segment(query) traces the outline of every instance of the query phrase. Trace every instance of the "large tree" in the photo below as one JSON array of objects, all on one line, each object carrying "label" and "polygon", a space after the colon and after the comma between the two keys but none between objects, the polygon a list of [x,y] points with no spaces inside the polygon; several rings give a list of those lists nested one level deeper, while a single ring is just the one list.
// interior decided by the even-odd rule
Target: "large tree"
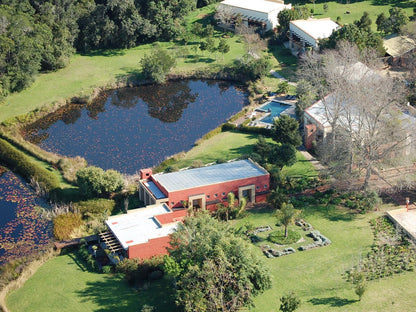
[{"label": "large tree", "polygon": [[330,136],[321,143],[321,157],[325,157],[333,172],[338,174],[347,171],[349,176],[354,169],[356,173],[364,173],[363,187],[367,189],[371,174],[378,172],[377,168],[390,163],[394,160],[402,163],[410,157],[401,157],[406,153],[410,153],[404,149],[409,147],[413,130],[411,119],[401,112],[400,106],[404,104],[404,93],[401,84],[389,78],[378,75],[372,67],[377,64],[373,54],[368,51],[360,51],[351,44],[341,44],[336,51],[328,51],[320,55],[310,55],[305,58],[300,68],[304,78],[311,82],[320,92],[320,97],[324,110],[324,117],[331,128]]},{"label": "large tree", "polygon": [[182,227],[172,235],[170,256],[167,270],[177,281],[177,303],[186,311],[237,311],[242,307],[252,303],[252,297],[271,287],[270,276],[262,261],[249,243],[241,237],[235,235],[232,229],[227,223],[219,222],[205,214],[200,214],[195,217],[185,219]]}]

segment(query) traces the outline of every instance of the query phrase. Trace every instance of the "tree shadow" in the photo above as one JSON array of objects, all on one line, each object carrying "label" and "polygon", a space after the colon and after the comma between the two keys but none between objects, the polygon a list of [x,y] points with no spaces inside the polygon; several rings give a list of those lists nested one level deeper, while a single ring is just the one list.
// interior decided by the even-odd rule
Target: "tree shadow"
[{"label": "tree shadow", "polygon": [[170,285],[168,280],[163,279],[156,281],[148,282],[140,289],[129,287],[124,280],[117,276],[109,275],[104,281],[88,282],[85,287],[77,292],[82,302],[92,302],[99,307],[94,312],[111,312],[115,311],[122,312],[140,311],[143,306],[147,305],[155,307],[157,311],[177,311],[174,301],[174,288]]},{"label": "tree shadow", "polygon": [[84,56],[90,56],[88,57],[99,56],[110,57],[117,56],[121,56],[125,55],[125,51],[124,50],[116,49],[107,49],[105,50],[95,50],[82,53],[80,53]]},{"label": "tree shadow", "polygon": [[404,1],[398,0],[374,0],[370,3],[375,6],[382,5],[386,5],[390,4],[392,6],[402,8],[412,8],[415,6],[414,1],[410,0],[402,0]]},{"label": "tree shadow", "polygon": [[305,207],[302,211],[306,218],[309,215],[313,215],[319,213],[322,217],[327,219],[327,220],[335,222],[340,221],[346,221],[344,222],[356,220],[357,213],[349,211],[345,211],[345,209],[341,209],[337,207],[334,205],[321,205],[318,204],[314,205],[309,205]]},{"label": "tree shadow", "polygon": [[307,301],[315,305],[328,305],[332,307],[340,307],[357,302],[359,300],[354,300],[342,298],[334,296],[333,297],[321,298],[313,298]]},{"label": "tree shadow", "polygon": [[88,268],[85,262],[73,253],[68,253],[68,255],[78,267],[82,272],[87,272],[88,270]]},{"label": "tree shadow", "polygon": [[125,72],[122,74],[116,75],[117,80],[126,80],[124,81],[128,84],[133,83],[133,84],[139,82],[137,81],[142,81],[144,80],[144,76],[141,70],[134,68],[120,68]]}]

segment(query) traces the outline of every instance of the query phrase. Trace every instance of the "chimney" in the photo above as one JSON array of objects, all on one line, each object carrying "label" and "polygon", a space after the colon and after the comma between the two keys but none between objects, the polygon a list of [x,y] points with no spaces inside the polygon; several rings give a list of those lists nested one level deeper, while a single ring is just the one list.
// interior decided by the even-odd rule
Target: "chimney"
[{"label": "chimney", "polygon": [[146,168],[148,169],[141,169],[139,173],[140,173],[140,179],[142,180],[150,178],[150,177],[152,174],[152,169],[150,168]]}]

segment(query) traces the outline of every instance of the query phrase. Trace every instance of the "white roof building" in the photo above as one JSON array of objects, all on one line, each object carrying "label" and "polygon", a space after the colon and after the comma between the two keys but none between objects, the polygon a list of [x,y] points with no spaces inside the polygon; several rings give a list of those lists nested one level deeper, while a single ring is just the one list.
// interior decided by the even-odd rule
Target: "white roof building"
[{"label": "white roof building", "polygon": [[321,39],[328,38],[332,33],[334,31],[339,29],[340,27],[337,23],[333,22],[330,18],[316,19],[311,18],[306,20],[296,20],[290,21],[289,27],[292,44],[292,48],[294,47],[293,40],[295,35],[298,38],[302,45],[302,47],[309,46],[315,49],[318,48],[320,38]]},{"label": "white roof building", "polygon": [[240,15],[246,23],[249,22],[255,22],[264,24],[265,30],[267,31],[277,27],[279,25],[277,16],[279,12],[285,9],[291,9],[291,4],[285,5],[283,1],[269,0],[225,0],[219,3],[217,11],[223,10],[234,16]]}]

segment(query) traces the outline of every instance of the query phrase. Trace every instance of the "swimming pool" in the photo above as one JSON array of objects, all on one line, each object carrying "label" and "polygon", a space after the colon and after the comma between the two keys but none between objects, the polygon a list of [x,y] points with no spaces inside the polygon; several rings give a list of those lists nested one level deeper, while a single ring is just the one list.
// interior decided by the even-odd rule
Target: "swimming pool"
[{"label": "swimming pool", "polygon": [[271,101],[260,107],[259,111],[260,110],[261,110],[265,112],[270,112],[270,114],[264,117],[261,121],[262,122],[273,124],[274,122],[274,118],[280,116],[280,114],[292,106],[290,105],[284,104],[279,102]]}]

